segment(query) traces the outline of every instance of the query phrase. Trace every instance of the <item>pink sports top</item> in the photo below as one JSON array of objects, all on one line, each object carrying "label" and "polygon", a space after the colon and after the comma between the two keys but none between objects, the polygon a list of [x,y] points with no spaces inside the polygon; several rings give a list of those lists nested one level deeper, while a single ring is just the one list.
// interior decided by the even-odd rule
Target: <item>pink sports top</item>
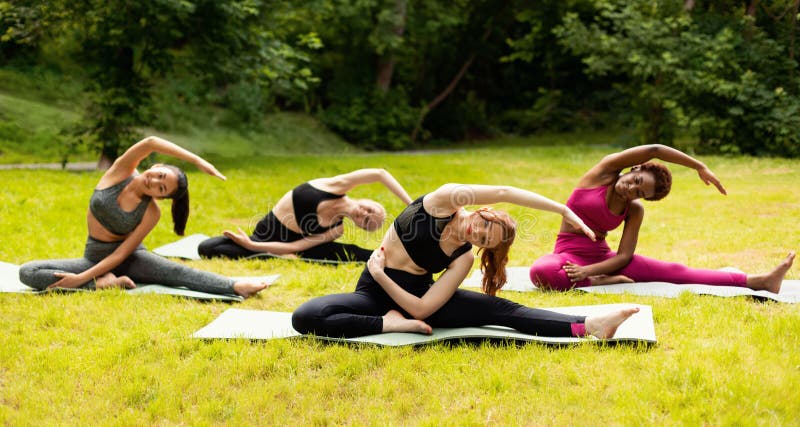
[{"label": "pink sports top", "polygon": [[624,212],[620,215],[611,212],[606,203],[606,197],[608,186],[603,186],[592,188],[575,188],[565,204],[592,229],[596,231],[609,231],[618,227],[625,219],[627,212],[627,206]]}]

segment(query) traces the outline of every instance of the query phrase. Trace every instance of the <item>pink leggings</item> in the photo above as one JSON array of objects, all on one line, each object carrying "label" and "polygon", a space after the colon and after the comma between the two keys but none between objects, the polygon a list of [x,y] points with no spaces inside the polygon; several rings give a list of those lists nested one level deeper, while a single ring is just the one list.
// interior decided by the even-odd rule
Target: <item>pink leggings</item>
[{"label": "pink leggings", "polygon": [[[610,250],[605,241],[593,242],[584,236],[566,233],[560,233],[556,242],[555,253],[546,255],[536,260],[530,268],[530,279],[535,284],[541,284],[555,290],[567,290],[573,287],[583,287],[590,286],[588,278],[573,284],[562,267],[569,261],[578,265],[587,265],[597,263],[613,257],[616,253]],[[702,284],[722,286],[746,286],[746,275],[742,273],[690,268],[681,264],[669,263],[638,255],[634,255],[629,264],[610,275],[624,275],[637,282],[651,282],[658,281],[679,284]]]}]

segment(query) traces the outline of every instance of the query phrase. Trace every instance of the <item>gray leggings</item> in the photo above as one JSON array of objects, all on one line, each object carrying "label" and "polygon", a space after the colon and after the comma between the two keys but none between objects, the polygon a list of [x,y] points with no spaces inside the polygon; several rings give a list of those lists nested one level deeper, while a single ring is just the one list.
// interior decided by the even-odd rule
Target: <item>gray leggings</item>
[{"label": "gray leggings", "polygon": [[[233,288],[234,280],[214,273],[199,270],[171,261],[147,251],[141,244],[130,256],[111,272],[118,276],[127,276],[138,284],[157,284],[173,287],[183,286],[196,291],[217,294],[235,294]],[[77,274],[87,270],[109,255],[119,246],[122,242],[101,242],[88,237],[83,258],[33,261],[23,264],[19,271],[20,281],[28,286],[42,290],[59,280],[53,273],[68,272]],[[85,289],[95,289],[94,279],[80,286]]]}]

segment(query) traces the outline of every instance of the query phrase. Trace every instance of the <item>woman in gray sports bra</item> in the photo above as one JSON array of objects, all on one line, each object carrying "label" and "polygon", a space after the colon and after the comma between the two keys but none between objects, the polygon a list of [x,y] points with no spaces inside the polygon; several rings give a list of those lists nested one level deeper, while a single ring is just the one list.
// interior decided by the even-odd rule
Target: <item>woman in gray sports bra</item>
[{"label": "woman in gray sports bra", "polygon": [[140,162],[153,152],[164,154],[195,164],[202,171],[224,180],[224,176],[211,164],[198,156],[166,140],[152,136],[136,143],[118,158],[101,178],[91,197],[87,216],[88,236],[83,258],[56,260],[32,261],[21,266],[19,274],[23,283],[36,289],[55,288],[78,288],[99,289],[113,287],[134,288],[136,283],[160,284],[167,286],[184,286],[190,289],[214,294],[236,294],[248,298],[265,288],[268,284],[238,281],[219,275],[194,269],[168,260],[147,251],[141,243],[160,219],[160,209],[153,199],[172,198],[172,213],[175,233],[182,235],[188,218],[188,182],[184,172],[174,166],[157,164],[140,174],[136,170]]}]

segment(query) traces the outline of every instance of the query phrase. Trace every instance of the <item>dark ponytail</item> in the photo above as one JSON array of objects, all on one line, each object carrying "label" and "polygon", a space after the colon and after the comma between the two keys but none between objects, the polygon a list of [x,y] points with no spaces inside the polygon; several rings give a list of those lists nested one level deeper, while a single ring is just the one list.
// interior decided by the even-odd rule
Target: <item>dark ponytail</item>
[{"label": "dark ponytail", "polygon": [[172,199],[171,211],[172,215],[174,232],[178,235],[183,236],[189,216],[189,203],[188,178],[182,170],[172,165],[163,165],[171,169],[176,174],[178,184],[176,189],[168,198]]}]

